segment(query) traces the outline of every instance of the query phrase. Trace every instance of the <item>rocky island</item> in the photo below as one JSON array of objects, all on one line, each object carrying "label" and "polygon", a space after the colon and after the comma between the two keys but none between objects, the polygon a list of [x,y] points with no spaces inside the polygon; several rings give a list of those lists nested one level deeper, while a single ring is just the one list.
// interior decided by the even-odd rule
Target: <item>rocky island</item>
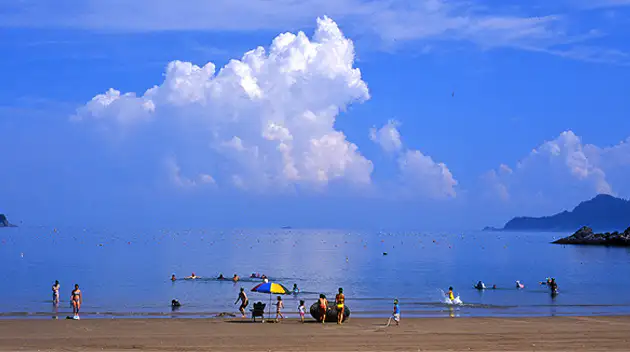
[{"label": "rocky island", "polygon": [[4,214],[0,214],[0,227],[14,227],[16,226],[9,223],[7,218]]},{"label": "rocky island", "polygon": [[571,211],[564,211],[551,216],[537,217],[516,217],[507,222],[503,228],[486,227],[483,231],[563,231],[572,230],[586,226],[602,229],[616,229],[625,228],[630,225],[630,201],[609,195],[601,194],[589,200],[582,202]]},{"label": "rocky island", "polygon": [[572,235],[552,242],[555,244],[569,244],[592,245],[619,246],[630,246],[630,226],[622,233],[617,232],[595,233],[593,231],[590,227],[584,226]]}]

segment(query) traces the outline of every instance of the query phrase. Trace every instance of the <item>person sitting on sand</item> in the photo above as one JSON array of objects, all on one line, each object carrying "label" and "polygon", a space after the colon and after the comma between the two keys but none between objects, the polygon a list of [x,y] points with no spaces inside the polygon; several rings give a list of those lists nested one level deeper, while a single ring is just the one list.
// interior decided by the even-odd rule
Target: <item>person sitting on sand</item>
[{"label": "person sitting on sand", "polygon": [[344,315],[345,301],[345,296],[343,293],[343,288],[339,288],[338,293],[335,298],[336,307],[337,311],[337,324],[342,324],[343,319]]},{"label": "person sitting on sand", "polygon": [[59,295],[60,285],[58,280],[56,280],[52,287],[53,297],[53,304],[56,305],[59,303]]},{"label": "person sitting on sand", "polygon": [[453,290],[453,287],[449,287],[449,292],[448,290],[447,296],[449,300],[453,301],[455,298]]},{"label": "person sitting on sand", "polygon": [[243,289],[241,286],[239,295],[238,297],[234,304],[237,304],[240,300],[241,302],[241,306],[240,304],[239,310],[241,313],[243,318],[245,318],[246,317],[245,312],[245,308],[247,307],[248,303],[248,298],[246,294],[245,295],[244,287]]},{"label": "person sitting on sand", "polygon": [[298,294],[300,291],[296,283],[295,285],[294,283],[292,291],[294,295],[295,294]]},{"label": "person sitting on sand", "polygon": [[325,322],[328,305],[328,302],[325,295],[320,293],[320,297],[318,301],[320,319],[323,325]]},{"label": "person sitting on sand", "polygon": [[176,277],[175,274],[172,274],[171,279],[171,281],[174,281],[172,282],[176,281]]},{"label": "person sitting on sand", "polygon": [[192,274],[184,279],[196,279],[200,277],[196,276],[194,272],[193,271]]},{"label": "person sitting on sand", "polygon": [[225,278],[221,272],[217,278],[217,280],[224,280]]},{"label": "person sitting on sand", "polygon": [[236,274],[235,273],[232,279],[235,283],[236,282],[240,280],[240,277]]},{"label": "person sitting on sand", "polygon": [[75,287],[71,294],[71,300],[73,308],[73,319],[77,320],[81,319],[79,317],[79,313],[82,302],[82,294],[78,284],[75,284]]}]

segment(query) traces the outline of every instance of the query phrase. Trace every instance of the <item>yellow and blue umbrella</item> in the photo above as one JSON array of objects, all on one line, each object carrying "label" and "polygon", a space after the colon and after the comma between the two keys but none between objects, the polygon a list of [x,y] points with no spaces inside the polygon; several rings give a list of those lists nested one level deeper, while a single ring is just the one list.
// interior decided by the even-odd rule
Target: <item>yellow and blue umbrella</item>
[{"label": "yellow and blue umbrella", "polygon": [[284,286],[280,284],[271,282],[266,282],[268,283],[262,283],[258,285],[251,289],[252,292],[266,293],[273,294],[279,294],[284,295],[289,294],[291,293],[289,289],[288,289]]},{"label": "yellow and blue umbrella", "polygon": [[271,318],[271,295],[274,294],[286,295],[292,293],[286,287],[280,284],[271,282],[265,282],[267,283],[262,283],[258,285],[251,289],[252,292],[265,293],[270,293],[269,312],[269,318]]}]

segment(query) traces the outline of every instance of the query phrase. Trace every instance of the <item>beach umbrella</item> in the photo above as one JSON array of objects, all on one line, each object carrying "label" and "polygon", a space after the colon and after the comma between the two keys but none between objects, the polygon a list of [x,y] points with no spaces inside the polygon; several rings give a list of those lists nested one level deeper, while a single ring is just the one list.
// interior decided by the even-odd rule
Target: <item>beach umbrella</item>
[{"label": "beach umbrella", "polygon": [[286,295],[292,292],[284,286],[278,283],[270,282],[265,282],[267,283],[262,283],[258,285],[251,289],[252,292],[265,293],[269,293],[269,319],[271,316],[271,306],[272,294]]}]

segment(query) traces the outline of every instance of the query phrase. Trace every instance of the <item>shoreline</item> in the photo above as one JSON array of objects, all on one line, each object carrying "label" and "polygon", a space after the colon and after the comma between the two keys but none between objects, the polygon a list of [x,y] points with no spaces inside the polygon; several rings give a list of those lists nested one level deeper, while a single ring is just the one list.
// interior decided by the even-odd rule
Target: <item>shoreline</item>
[{"label": "shoreline", "polygon": [[322,325],[313,321],[302,324],[296,319],[288,319],[279,323],[252,323],[250,319],[86,319],[78,321],[68,320],[28,320],[22,319],[0,320],[0,351],[29,351],[44,350],[85,351],[122,351],[132,349],[147,351],[203,350],[274,351],[290,350],[313,351],[416,351],[421,350],[442,351],[446,350],[523,351],[626,351],[630,345],[630,315],[613,316],[517,318],[407,318],[403,317],[400,326],[385,327],[388,318],[375,319],[365,318],[350,319],[345,325],[328,324]]}]

